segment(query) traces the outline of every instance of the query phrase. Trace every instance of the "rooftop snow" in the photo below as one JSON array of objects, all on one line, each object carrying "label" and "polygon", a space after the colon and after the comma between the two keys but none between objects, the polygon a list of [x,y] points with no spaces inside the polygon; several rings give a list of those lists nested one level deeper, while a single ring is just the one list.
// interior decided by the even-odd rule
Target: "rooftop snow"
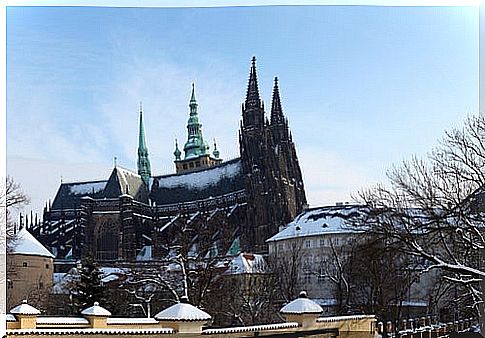
[{"label": "rooftop snow", "polygon": [[17,306],[10,310],[10,313],[13,314],[32,315],[36,315],[40,314],[40,311],[30,305],[24,300],[23,303]]},{"label": "rooftop snow", "polygon": [[23,227],[16,235],[14,239],[12,253],[17,254],[31,255],[42,256],[52,258],[55,256],[49,251],[31,234]]},{"label": "rooftop snow", "polygon": [[158,320],[183,321],[207,321],[211,319],[211,316],[207,313],[190,304],[186,303],[178,303],[158,313],[154,318]]},{"label": "rooftop snow", "polygon": [[97,182],[75,183],[69,185],[70,192],[73,194],[78,195],[93,194],[101,191],[105,188],[106,182],[107,181],[99,181]]},{"label": "rooftop snow", "polygon": [[228,270],[226,270],[225,274],[234,274],[257,273],[264,273],[266,270],[266,263],[262,255],[256,254],[251,254],[241,253],[232,259],[229,264]]},{"label": "rooftop snow", "polygon": [[365,231],[363,227],[357,227],[352,225],[348,222],[351,218],[359,215],[359,206],[332,206],[330,207],[321,207],[309,209],[305,211],[295,218],[286,228],[267,240],[267,242],[276,241],[298,237],[314,236],[323,234],[344,233],[352,233]]},{"label": "rooftop snow", "polygon": [[86,309],[81,312],[82,315],[91,316],[107,316],[105,317],[111,316],[111,312],[100,306],[98,302],[95,302],[94,305]]},{"label": "rooftop snow", "polygon": [[307,298],[306,292],[302,291],[300,294],[299,298],[292,301],[283,307],[280,312],[284,314],[301,314],[310,313],[319,314],[323,311],[322,307],[310,299]]},{"label": "rooftop snow", "polygon": [[164,176],[160,177],[158,182],[159,188],[167,188],[184,187],[190,189],[202,190],[212,185],[216,185],[221,179],[226,178],[230,179],[236,177],[241,171],[241,163],[239,161],[211,168],[205,170],[176,175]]}]

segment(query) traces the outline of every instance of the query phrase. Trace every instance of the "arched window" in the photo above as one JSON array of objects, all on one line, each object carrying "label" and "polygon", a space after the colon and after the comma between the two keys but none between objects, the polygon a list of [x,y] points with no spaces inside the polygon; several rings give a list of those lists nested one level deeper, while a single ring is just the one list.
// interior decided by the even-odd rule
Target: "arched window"
[{"label": "arched window", "polygon": [[96,241],[96,256],[97,260],[116,260],[118,257],[118,235],[117,228],[111,223],[105,223],[100,229]]}]

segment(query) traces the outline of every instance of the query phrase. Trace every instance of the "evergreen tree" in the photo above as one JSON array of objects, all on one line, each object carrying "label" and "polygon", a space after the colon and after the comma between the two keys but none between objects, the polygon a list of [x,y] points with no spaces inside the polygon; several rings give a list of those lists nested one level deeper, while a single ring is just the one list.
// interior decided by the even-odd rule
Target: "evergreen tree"
[{"label": "evergreen tree", "polygon": [[101,304],[105,303],[105,292],[104,288],[101,284],[101,272],[98,265],[93,261],[89,260],[84,262],[83,262],[79,269],[79,279],[76,283],[74,288],[71,291],[72,305],[75,313],[79,313],[83,310],[93,305],[95,301]]}]

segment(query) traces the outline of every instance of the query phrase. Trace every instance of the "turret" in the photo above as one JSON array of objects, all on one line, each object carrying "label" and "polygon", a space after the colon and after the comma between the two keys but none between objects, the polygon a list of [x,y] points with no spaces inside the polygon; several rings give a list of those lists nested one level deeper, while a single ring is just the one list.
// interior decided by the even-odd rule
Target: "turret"
[{"label": "turret", "polygon": [[175,141],[175,150],[173,154],[174,154],[175,158],[176,161],[181,159],[181,152],[178,147],[178,142],[176,138]]},{"label": "turret", "polygon": [[214,148],[214,157],[212,157],[209,150],[209,146],[203,137],[202,130],[202,125],[199,121],[198,110],[198,105],[195,94],[195,86],[193,82],[191,96],[189,103],[190,112],[187,127],[188,134],[187,141],[184,146],[184,158],[181,160],[181,152],[178,148],[178,144],[176,141],[176,148],[174,152],[176,171],[178,173],[195,170],[216,165],[223,161],[219,157],[219,151]]},{"label": "turret", "polygon": [[202,125],[199,121],[198,110],[197,111],[198,105],[195,96],[195,86],[192,82],[192,89],[191,98],[189,104],[190,110],[190,114],[189,119],[187,124],[188,136],[187,141],[184,146],[184,150],[185,154],[184,159],[208,154],[209,147],[207,143],[204,141],[202,133]]},{"label": "turret", "polygon": [[143,121],[143,117],[142,106],[140,102],[139,123],[139,131],[138,154],[138,160],[137,165],[138,169],[138,173],[142,178],[146,185],[150,184],[148,183],[151,176],[151,170],[150,163],[148,155],[148,150],[146,145],[144,128]]}]

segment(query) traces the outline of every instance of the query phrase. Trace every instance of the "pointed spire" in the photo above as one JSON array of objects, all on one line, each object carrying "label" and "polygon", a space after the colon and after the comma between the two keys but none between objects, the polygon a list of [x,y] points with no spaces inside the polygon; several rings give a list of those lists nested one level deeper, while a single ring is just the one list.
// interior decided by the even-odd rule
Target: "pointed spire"
[{"label": "pointed spire", "polygon": [[217,148],[216,140],[214,137],[214,147],[213,154],[216,159],[218,159],[220,154],[219,150]]},{"label": "pointed spire", "polygon": [[253,56],[249,79],[246,99],[245,103],[245,107],[246,109],[252,107],[261,107],[261,103],[260,99],[257,79],[256,66],[256,57]]},{"label": "pointed spire", "polygon": [[284,118],[282,109],[280,96],[278,84],[278,79],[279,78],[275,77],[274,82],[273,94],[271,112],[271,124],[284,122]]},{"label": "pointed spire", "polygon": [[190,111],[190,116],[193,116],[198,114],[197,111],[198,104],[197,103],[195,95],[195,84],[196,83],[192,82],[192,87],[191,98],[189,103]]},{"label": "pointed spire", "polygon": [[148,155],[148,150],[146,145],[143,118],[142,104],[140,101],[139,122],[139,131],[138,154],[138,164],[137,162],[138,169],[138,173],[142,178],[144,182],[148,185],[151,176],[151,172],[150,163]]}]

